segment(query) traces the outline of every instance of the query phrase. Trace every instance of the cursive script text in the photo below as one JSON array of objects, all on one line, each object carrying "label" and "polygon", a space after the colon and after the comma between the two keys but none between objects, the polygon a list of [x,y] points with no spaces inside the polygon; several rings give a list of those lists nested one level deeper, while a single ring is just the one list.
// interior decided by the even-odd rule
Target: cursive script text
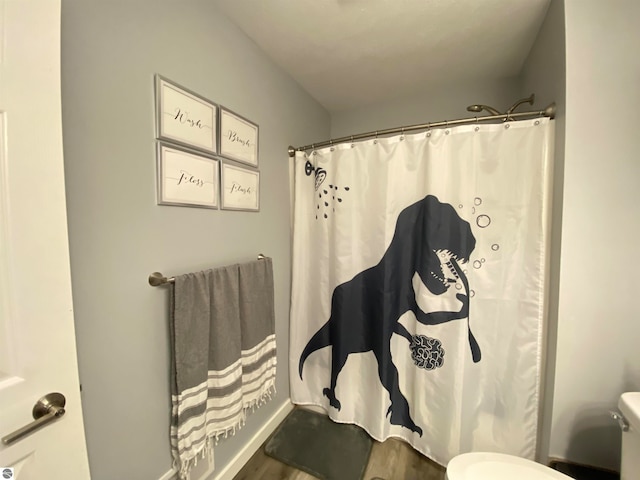
[{"label": "cursive script text", "polygon": [[246,147],[250,147],[251,143],[249,139],[244,139],[239,136],[237,132],[233,130],[229,130],[228,133],[228,139],[233,143],[238,143]]},{"label": "cursive script text", "polygon": [[203,180],[188,172],[183,170],[182,169],[180,173],[180,177],[177,183],[178,185],[185,184],[192,184],[201,187],[205,184]]},{"label": "cursive script text", "polygon": [[240,184],[236,182],[233,182],[230,189],[230,193],[239,193],[247,195],[252,194],[252,191],[253,193],[252,187],[245,187]]},{"label": "cursive script text", "polygon": [[187,111],[184,111],[178,107],[176,107],[176,112],[173,118],[182,124],[186,124],[192,127],[200,129],[205,128],[200,119],[192,119]]}]

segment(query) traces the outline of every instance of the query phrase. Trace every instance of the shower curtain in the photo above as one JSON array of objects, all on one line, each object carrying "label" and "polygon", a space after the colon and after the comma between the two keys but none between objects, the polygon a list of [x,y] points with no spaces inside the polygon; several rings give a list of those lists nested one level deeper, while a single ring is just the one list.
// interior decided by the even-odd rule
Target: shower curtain
[{"label": "shower curtain", "polygon": [[484,126],[475,124],[337,145],[307,153],[298,152],[291,164],[293,199],[293,260],[290,350],[291,397],[294,404],[322,406],[335,422],[358,424],[379,442],[390,437],[401,437],[422,453],[444,466],[456,454],[471,451],[496,451],[533,459],[535,454],[540,393],[548,256],[553,120],[543,118]]}]

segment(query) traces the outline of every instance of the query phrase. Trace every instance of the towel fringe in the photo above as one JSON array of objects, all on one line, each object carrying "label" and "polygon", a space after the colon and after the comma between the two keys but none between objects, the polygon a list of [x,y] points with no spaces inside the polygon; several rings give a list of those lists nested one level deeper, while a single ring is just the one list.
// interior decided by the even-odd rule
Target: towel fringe
[{"label": "towel fringe", "polygon": [[179,464],[180,460],[174,457],[172,464],[172,468],[178,472],[178,478],[181,480],[189,480],[191,471],[192,468],[198,465],[199,458],[203,459],[207,458],[210,467],[214,468],[214,454],[213,450],[214,444],[214,435],[211,435],[205,438],[205,443],[201,449],[191,458]]},{"label": "towel fringe", "polygon": [[275,384],[270,384],[272,385],[267,386],[266,390],[262,392],[259,396],[247,404],[243,406],[243,425],[247,413],[250,408],[253,414],[256,409],[265,404],[273,398],[277,394]]},{"label": "towel fringe", "polygon": [[221,438],[228,438],[234,435],[246,425],[249,411],[253,412],[273,398],[276,394],[275,381],[272,381],[263,386],[264,391],[250,401],[244,403],[237,419],[233,424],[221,429],[208,434],[202,447],[192,458],[181,462],[179,458],[174,458],[173,462],[173,466],[178,472],[178,478],[181,480],[189,480],[192,467],[199,465],[197,460],[207,458],[211,467],[213,467],[214,458],[213,447],[218,444]]},{"label": "towel fringe", "polygon": [[173,466],[178,472],[179,480],[190,480],[190,470],[198,464],[198,458],[207,458],[211,467],[213,467],[214,457],[213,447],[217,445],[222,437],[227,438],[236,434],[246,424],[249,408],[253,412],[273,398],[277,394],[275,382],[270,382],[270,384],[265,386],[263,391],[255,398],[243,405],[239,418],[235,423],[220,430],[208,434],[202,449],[195,454],[193,457],[179,464],[179,459],[173,459]]}]

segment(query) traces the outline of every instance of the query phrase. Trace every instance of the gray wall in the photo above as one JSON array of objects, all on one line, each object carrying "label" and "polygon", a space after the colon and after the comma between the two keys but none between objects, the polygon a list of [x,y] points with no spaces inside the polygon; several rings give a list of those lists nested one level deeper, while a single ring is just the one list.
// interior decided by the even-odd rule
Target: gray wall
[{"label": "gray wall", "polygon": [[[287,146],[309,143],[329,135],[329,114],[275,66],[208,1],[62,1],[62,74],[64,147],[74,305],[85,424],[92,479],[156,479],[170,470],[169,423],[168,289],[149,287],[146,277],[155,270],[171,275],[254,259],[259,251],[274,258],[279,373],[276,398],[255,412],[239,434],[215,447],[216,470],[223,468],[288,397],[288,317],[290,277]],[[260,124],[261,211],[257,213],[220,211],[156,205],[153,74],[159,73]]]},{"label": "gray wall", "polygon": [[621,429],[609,418],[608,410],[616,408],[619,396],[624,390],[640,391],[640,306],[638,302],[640,259],[636,252],[640,230],[638,207],[640,203],[640,137],[637,131],[640,120],[640,57],[637,53],[640,37],[637,21],[640,17],[640,3],[636,0],[565,0],[566,33],[566,134],[565,150],[557,347],[550,455],[613,469],[619,468]]},{"label": "gray wall", "polygon": [[461,118],[476,115],[466,111],[466,106],[474,104],[486,104],[504,112],[520,95],[518,78],[504,78],[506,79],[468,82],[442,85],[438,88],[357,109],[333,113],[331,117],[331,137],[336,138],[353,134],[415,124]]},{"label": "gray wall", "polygon": [[552,102],[556,103],[557,109],[555,131],[555,155],[550,260],[549,293],[549,305],[546,340],[545,373],[541,410],[541,422],[539,436],[538,459],[543,463],[548,463],[555,376],[555,367],[557,343],[562,217],[564,174],[564,159],[566,102],[565,45],[564,2],[556,0],[552,0],[543,25],[524,65],[521,76],[521,94],[525,96],[533,92],[537,95],[535,103],[537,108],[544,108]]}]

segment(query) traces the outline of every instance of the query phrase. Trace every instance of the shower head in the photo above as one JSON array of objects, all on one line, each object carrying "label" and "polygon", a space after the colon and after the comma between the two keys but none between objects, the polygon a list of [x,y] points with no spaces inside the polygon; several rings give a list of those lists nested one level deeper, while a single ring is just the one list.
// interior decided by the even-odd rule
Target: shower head
[{"label": "shower head", "polygon": [[475,104],[477,105],[471,105],[467,107],[467,111],[474,112],[482,112],[480,111],[485,110],[488,112],[492,115],[502,115],[500,112],[493,108],[489,106],[485,105],[481,105]]},{"label": "shower head", "polygon": [[524,103],[528,103],[531,105],[533,105],[535,98],[535,94],[531,94],[529,97],[521,99],[516,102],[510,107],[506,113],[508,115],[509,115],[520,105]]}]

